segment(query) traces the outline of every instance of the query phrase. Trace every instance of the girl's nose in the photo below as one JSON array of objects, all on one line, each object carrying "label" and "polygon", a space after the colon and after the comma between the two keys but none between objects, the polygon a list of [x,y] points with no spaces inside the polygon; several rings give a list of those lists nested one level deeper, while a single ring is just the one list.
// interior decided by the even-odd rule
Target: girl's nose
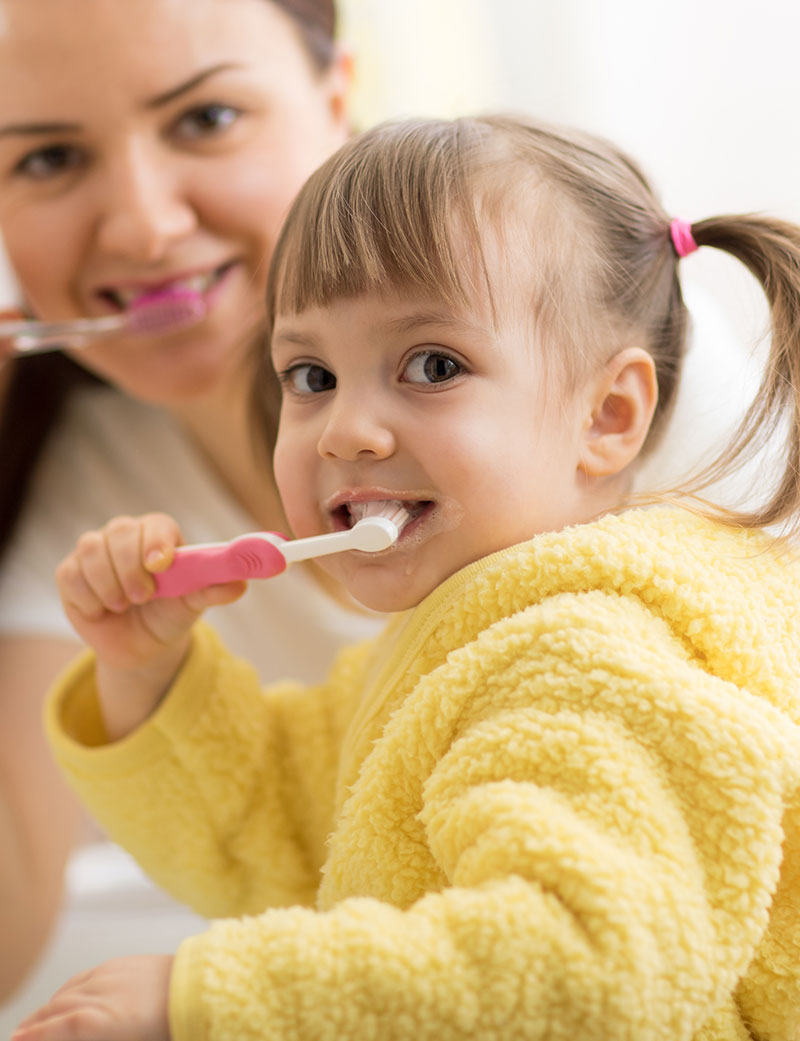
[{"label": "girl's nose", "polygon": [[323,431],[318,442],[318,452],[322,458],[334,458],[352,461],[368,456],[383,459],[392,455],[396,448],[395,436],[387,422],[381,416],[378,402],[369,400],[364,391],[346,397],[337,394],[337,398],[332,402]]},{"label": "girl's nose", "polygon": [[194,209],[183,195],[176,171],[158,159],[154,149],[147,150],[147,146],[131,143],[126,150],[116,155],[108,168],[97,242],[106,254],[142,263],[153,263],[161,259],[172,243],[192,232],[197,224]]}]

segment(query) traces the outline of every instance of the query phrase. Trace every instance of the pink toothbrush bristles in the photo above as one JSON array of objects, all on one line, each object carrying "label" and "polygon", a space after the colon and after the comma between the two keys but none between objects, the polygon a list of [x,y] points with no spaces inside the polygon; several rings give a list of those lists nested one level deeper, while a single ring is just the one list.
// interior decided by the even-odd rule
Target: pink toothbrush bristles
[{"label": "pink toothbrush bristles", "polygon": [[205,317],[206,305],[202,295],[189,289],[172,289],[145,295],[134,301],[127,313],[127,326],[133,333],[153,334],[195,325]]}]

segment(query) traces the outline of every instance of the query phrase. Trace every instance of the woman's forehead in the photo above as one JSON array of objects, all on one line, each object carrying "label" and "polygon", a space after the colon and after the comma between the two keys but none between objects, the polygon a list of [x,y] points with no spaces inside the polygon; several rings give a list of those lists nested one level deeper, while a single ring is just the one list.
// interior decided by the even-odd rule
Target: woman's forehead
[{"label": "woman's forehead", "polygon": [[278,59],[286,46],[299,45],[293,25],[281,10],[266,0],[136,0],[134,17],[129,4],[111,0],[0,0],[0,105],[43,103],[49,99],[68,101],[72,95],[91,101],[103,85],[121,86],[144,101],[203,68],[229,62],[258,67]]}]

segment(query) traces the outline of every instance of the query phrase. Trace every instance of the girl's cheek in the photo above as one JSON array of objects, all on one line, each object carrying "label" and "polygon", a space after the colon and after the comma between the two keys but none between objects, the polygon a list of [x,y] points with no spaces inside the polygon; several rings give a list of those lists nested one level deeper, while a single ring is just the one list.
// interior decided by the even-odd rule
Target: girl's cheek
[{"label": "girl's cheek", "polygon": [[292,461],[292,455],[286,438],[279,435],[273,457],[273,467],[277,488],[285,505],[289,498],[293,496],[294,488],[296,481],[296,466]]}]

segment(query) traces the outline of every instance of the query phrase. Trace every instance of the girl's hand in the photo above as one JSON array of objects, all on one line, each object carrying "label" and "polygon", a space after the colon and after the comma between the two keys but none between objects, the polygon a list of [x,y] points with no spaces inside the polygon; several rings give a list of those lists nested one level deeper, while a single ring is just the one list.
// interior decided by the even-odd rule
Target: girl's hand
[{"label": "girl's hand", "polygon": [[12,1036],[12,1041],[170,1041],[168,1018],[168,996],[173,957],[168,955],[149,955],[115,959],[72,978],[42,1008],[22,1022]]},{"label": "girl's hand", "polygon": [[212,587],[181,598],[151,600],[155,588],[152,574],[166,569],[172,561],[175,548],[183,542],[176,522],[164,514],[148,514],[141,517],[117,517],[100,530],[87,532],[79,538],[74,551],[57,567],[56,578],[64,610],[76,631],[96,652],[99,661],[113,668],[130,669],[148,665],[173,645],[184,643],[191,625],[206,607],[235,600],[245,587],[241,582]]},{"label": "girl's hand", "polygon": [[207,607],[229,603],[240,597],[247,585],[240,581],[214,586],[180,598],[151,600],[155,588],[152,574],[168,567],[182,538],[174,519],[162,514],[148,514],[138,518],[118,517],[101,529],[83,534],[72,553],[57,567],[56,578],[65,613],[79,636],[97,653],[97,685],[109,737],[115,741],[129,732],[151,713],[172,682],[188,650],[192,625]]}]

